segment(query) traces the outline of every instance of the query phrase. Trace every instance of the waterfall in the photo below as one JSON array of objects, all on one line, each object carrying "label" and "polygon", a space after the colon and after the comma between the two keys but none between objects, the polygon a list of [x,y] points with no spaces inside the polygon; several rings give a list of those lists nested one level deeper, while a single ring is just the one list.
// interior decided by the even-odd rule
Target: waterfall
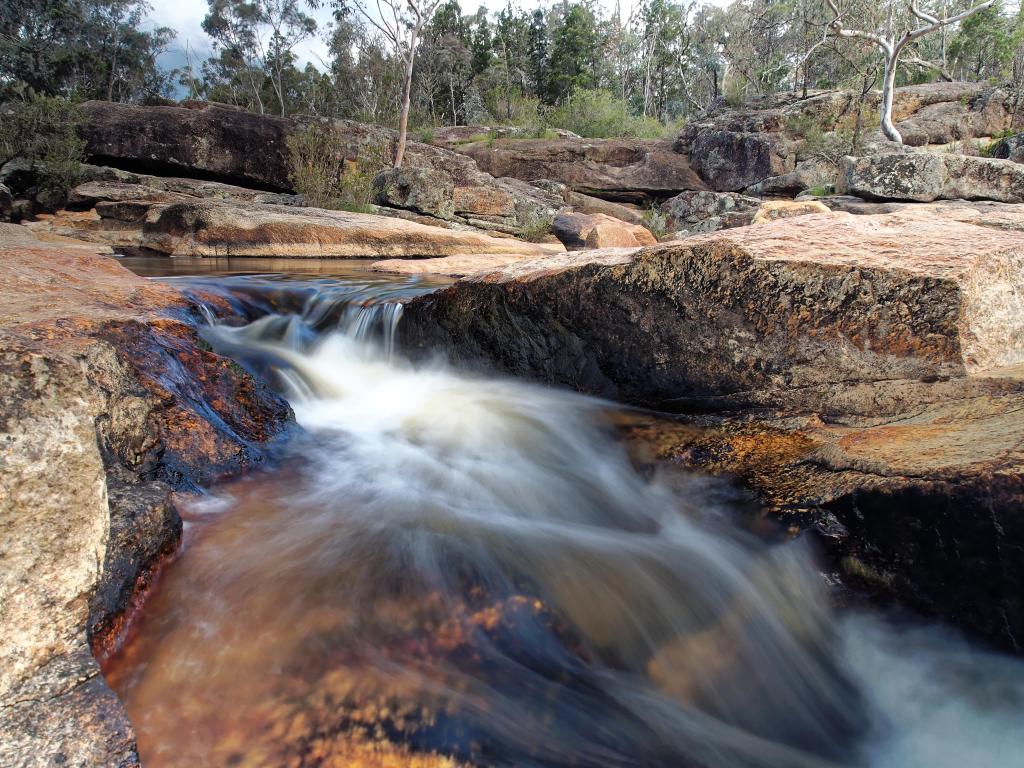
[{"label": "waterfall", "polygon": [[[469,376],[437,364],[413,365],[394,350],[402,306],[397,297],[317,290],[277,296],[232,294],[233,320],[223,314],[203,333],[215,349],[271,376],[288,396],[303,429],[282,467],[217,490],[218,514],[194,513],[188,545],[149,604],[141,632],[106,672],[129,709],[145,765],[413,764],[411,753],[443,756],[423,765],[580,766],[693,766],[699,768],[762,768],[941,764],[911,741],[880,748],[886,718],[906,704],[898,687],[898,653],[835,617],[812,554],[802,541],[767,544],[735,526],[738,503],[724,481],[692,474],[639,472],[610,426],[610,403],[509,380]],[[865,683],[884,668],[896,706]],[[1015,667],[1012,689],[1024,695],[1024,678]]]}]

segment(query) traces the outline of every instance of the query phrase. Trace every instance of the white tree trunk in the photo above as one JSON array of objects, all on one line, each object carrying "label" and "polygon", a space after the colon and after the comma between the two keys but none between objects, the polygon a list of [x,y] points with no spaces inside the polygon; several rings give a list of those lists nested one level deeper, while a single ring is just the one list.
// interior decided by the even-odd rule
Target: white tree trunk
[{"label": "white tree trunk", "polygon": [[394,164],[394,168],[401,168],[404,157],[407,140],[408,119],[411,101],[411,88],[412,84],[416,39],[414,35],[406,63],[403,101],[400,115],[398,140]]},{"label": "white tree trunk", "polygon": [[887,139],[899,144],[903,143],[902,136],[893,123],[892,118],[892,112],[897,64],[899,49],[887,55],[884,68],[881,113],[881,130]]}]

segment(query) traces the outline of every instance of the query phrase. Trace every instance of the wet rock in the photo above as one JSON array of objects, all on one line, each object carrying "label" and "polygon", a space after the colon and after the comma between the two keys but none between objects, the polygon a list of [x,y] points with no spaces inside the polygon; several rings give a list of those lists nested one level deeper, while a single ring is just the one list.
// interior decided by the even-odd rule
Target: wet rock
[{"label": "wet rock", "polygon": [[1011,203],[1024,202],[1024,168],[1012,161],[938,153],[916,152],[903,154],[884,154],[858,158],[846,157],[841,162],[838,192],[872,199],[926,202],[943,199],[988,200]]},{"label": "wet rock", "polygon": [[28,228],[13,229],[0,238],[0,446],[0,526],[4,531],[0,591],[3,631],[0,635],[0,695],[6,704],[0,723],[0,763],[13,766],[138,764],[132,730],[116,697],[104,683],[90,649],[112,646],[138,589],[144,588],[161,558],[173,551],[182,528],[167,499],[170,491],[228,477],[265,460],[266,446],[289,426],[292,412],[283,401],[227,360],[203,349],[189,323],[191,309],[175,289],[136,277],[88,244],[35,239]]},{"label": "wet rock", "polygon": [[725,192],[696,191],[698,192],[684,192],[664,202],[661,206],[661,211],[667,216],[670,229],[692,232],[710,232],[749,224],[761,203],[760,199],[735,193]]},{"label": "wet rock", "polygon": [[962,204],[905,205],[886,215],[814,214],[689,238],[681,244],[614,253],[580,252],[522,262],[460,281],[449,289],[408,303],[399,332],[409,351],[444,349],[458,364],[489,367],[582,391],[694,414],[669,429],[660,425],[661,455],[688,466],[738,475],[794,527],[814,528],[822,518],[840,521],[827,528],[836,565],[877,591],[949,619],[1008,648],[1018,648],[1024,625],[1018,597],[1024,582],[1024,529],[1021,525],[1024,380],[1024,327],[1018,298],[1024,274],[1024,213],[1018,205]]},{"label": "wet rock", "polygon": [[656,244],[656,240],[647,229],[639,225],[630,224],[603,214],[570,213],[557,215],[552,226],[553,232],[568,250],[575,250],[617,247],[633,247]]},{"label": "wet rock", "polygon": [[642,202],[648,199],[660,199],[684,190],[705,189],[705,185],[691,168],[685,157],[673,151],[670,142],[658,140],[620,139],[522,139],[475,143],[459,146],[458,151],[472,158],[481,169],[497,177],[511,177],[526,181],[551,180],[565,184],[574,191],[605,199],[623,202]]}]

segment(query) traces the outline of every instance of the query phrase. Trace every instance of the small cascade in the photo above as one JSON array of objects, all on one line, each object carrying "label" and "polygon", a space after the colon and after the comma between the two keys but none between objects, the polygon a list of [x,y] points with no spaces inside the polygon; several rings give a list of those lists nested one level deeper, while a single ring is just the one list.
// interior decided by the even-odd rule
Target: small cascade
[{"label": "small cascade", "polygon": [[[610,403],[513,381],[471,377],[436,364],[413,366],[394,347],[404,297],[422,286],[254,285],[251,277],[232,286],[191,285],[194,299],[206,302],[213,322],[203,333],[214,348],[269,376],[288,397],[306,434],[295,439],[284,467],[216,490],[216,514],[207,502],[192,514],[188,545],[148,605],[140,633],[104,671],[128,708],[145,766],[235,765],[636,766],[703,768],[803,768],[1010,765],[985,760],[1022,753],[1024,739],[1009,726],[1024,699],[1024,675],[1018,666],[941,656],[948,645],[900,638],[883,626],[835,616],[810,549],[800,542],[768,544],[744,532],[733,522],[738,508],[724,481],[691,475],[638,473],[610,425]],[[999,681],[1004,701],[974,705],[955,691],[970,677],[941,678],[958,664]],[[955,723],[994,729],[977,751],[963,751]],[[908,647],[926,647],[921,660],[900,657]],[[960,749],[971,761],[946,760]]]}]

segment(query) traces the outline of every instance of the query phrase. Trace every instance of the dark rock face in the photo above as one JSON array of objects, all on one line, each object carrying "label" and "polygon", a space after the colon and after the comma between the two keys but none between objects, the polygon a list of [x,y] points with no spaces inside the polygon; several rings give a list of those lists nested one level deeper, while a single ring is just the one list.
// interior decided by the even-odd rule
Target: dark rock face
[{"label": "dark rock face", "polygon": [[692,165],[705,183],[712,189],[718,191],[739,191],[770,177],[779,176],[792,170],[793,165],[782,142],[769,134],[729,131],[695,126],[685,129],[680,141],[690,156]]},{"label": "dark rock face", "polygon": [[1024,163],[1024,132],[1001,138],[992,150],[992,157],[998,159],[1004,159],[1019,163]]},{"label": "dark rock face", "polygon": [[549,180],[563,183],[575,191],[605,199],[626,202],[641,202],[651,199],[663,199],[684,190],[705,189],[705,185],[689,165],[686,157],[673,151],[670,142],[658,140],[620,139],[523,139],[472,143],[458,146],[456,150],[472,158],[481,169],[497,177],[511,177],[526,181]]},{"label": "dark rock face", "polygon": [[83,128],[87,154],[96,162],[159,175],[188,175],[275,190],[289,190],[286,137],[293,127],[292,121],[282,118],[250,114],[242,110],[218,104],[197,104],[192,108],[177,106],[148,107],[92,101],[81,106],[86,118]]},{"label": "dark rock face", "polygon": [[59,237],[48,243],[34,239],[28,228],[6,225],[0,255],[3,270],[0,333],[0,438],[8,457],[0,474],[0,525],[5,533],[4,569],[0,569],[0,600],[5,605],[0,643],[0,695],[9,705],[0,721],[0,763],[11,766],[76,765],[138,765],[133,732],[116,697],[103,682],[93,651],[101,655],[116,646],[135,600],[148,587],[161,562],[175,551],[182,529],[170,492],[225,478],[265,461],[271,443],[285,432],[292,419],[287,404],[231,362],[201,347],[189,306],[177,290],[136,277],[91,246]]},{"label": "dark rock face", "polygon": [[[223,105],[196,102],[183,105],[150,107],[93,101],[82,106],[87,119],[83,128],[88,153],[94,161],[146,174],[193,177],[185,189],[181,181],[167,192],[198,196],[243,198],[241,191],[225,191],[195,183],[197,179],[223,182],[261,190],[292,191],[286,137],[301,124],[291,119],[252,114]],[[540,190],[497,179],[479,169],[472,158],[432,145],[409,142],[401,175],[385,169],[386,185],[377,191],[384,204],[481,229],[515,234],[554,214],[558,202]],[[398,133],[387,128],[338,119],[330,123],[337,149],[348,161],[357,161],[369,172],[388,168],[394,155]],[[95,179],[155,186],[151,176],[133,179]],[[247,202],[291,202],[251,199]]]}]

